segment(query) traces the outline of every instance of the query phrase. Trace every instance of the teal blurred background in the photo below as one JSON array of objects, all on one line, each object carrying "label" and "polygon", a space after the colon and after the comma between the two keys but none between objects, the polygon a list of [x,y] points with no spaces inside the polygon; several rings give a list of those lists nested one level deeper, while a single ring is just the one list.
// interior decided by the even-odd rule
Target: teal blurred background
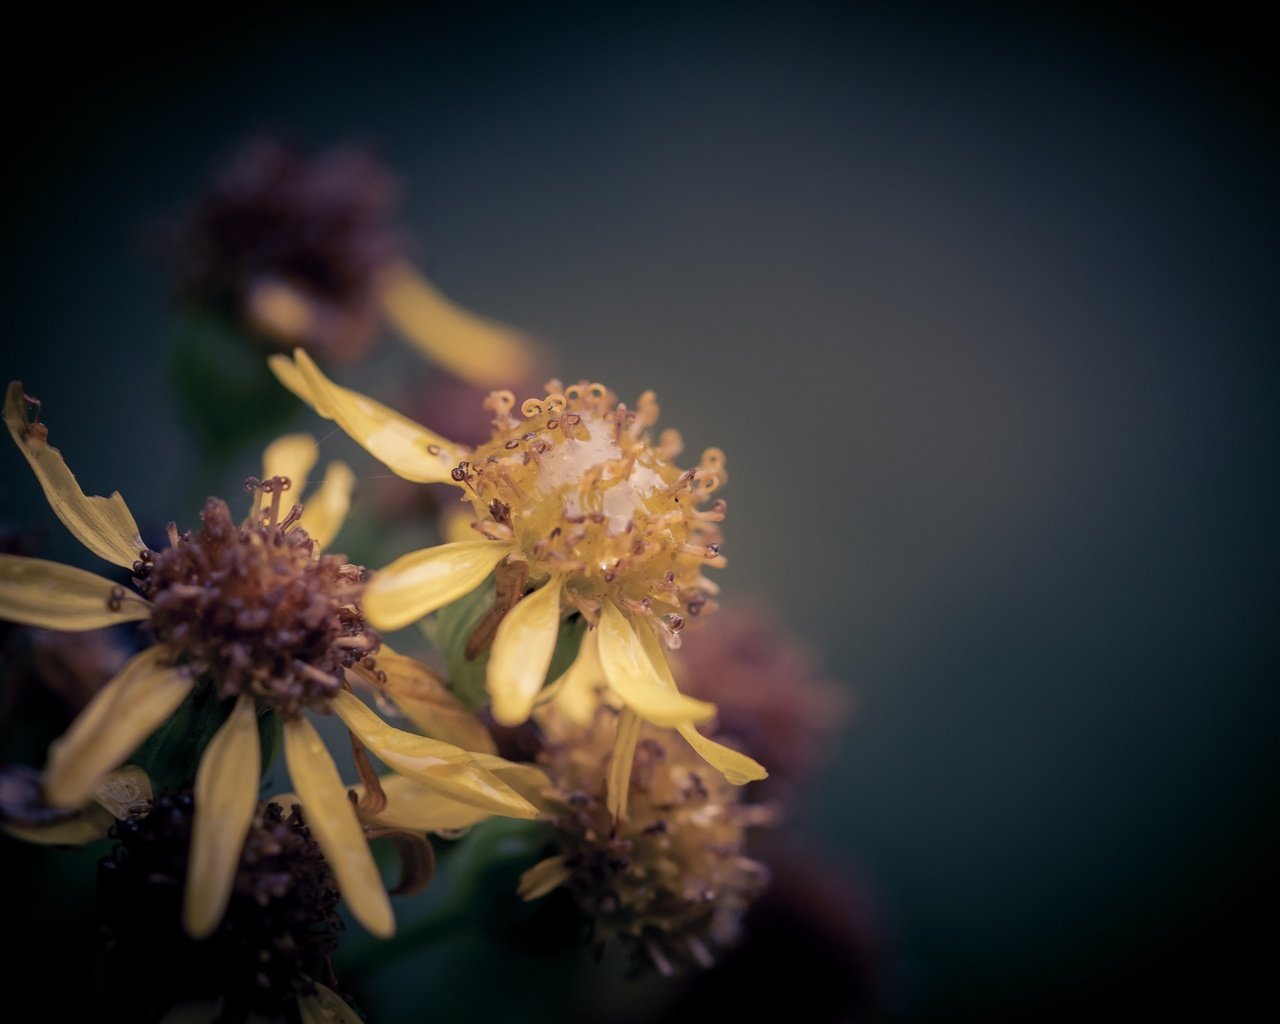
[{"label": "teal blurred background", "polygon": [[[651,387],[693,451],[714,443],[728,452],[725,592],[770,601],[857,697],[857,711],[787,828],[794,838],[846,865],[870,894],[887,943],[887,1017],[911,1020],[1065,1016],[1111,1008],[1224,1010],[1261,987],[1269,946],[1260,937],[1277,849],[1276,659],[1277,227],[1274,73],[1242,12],[1185,24],[1154,4],[1119,15],[1089,8],[736,6],[614,8],[460,4],[352,17],[295,8],[243,17],[203,10],[204,26],[152,42],[154,24],[89,23],[48,55],[41,72],[10,75],[3,271],[6,373],[44,400],[54,439],[91,493],[121,489],[141,520],[195,522],[199,499],[253,470],[251,453],[214,474],[192,465],[166,363],[174,318],[153,238],[246,138],[275,131],[317,146],[365,142],[400,176],[419,263],[457,301],[533,332],[558,352],[557,374],[603,380],[628,398]],[[21,527],[52,523],[46,555],[89,564],[52,519],[17,452],[0,450],[0,516]],[[413,355],[389,341],[355,380],[395,405]],[[380,467],[354,459],[371,484]]]}]

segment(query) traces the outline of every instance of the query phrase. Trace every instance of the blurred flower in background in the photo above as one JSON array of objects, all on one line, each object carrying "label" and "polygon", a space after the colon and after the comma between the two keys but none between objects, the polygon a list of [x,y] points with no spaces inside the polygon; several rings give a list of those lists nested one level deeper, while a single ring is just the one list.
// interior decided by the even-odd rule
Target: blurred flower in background
[{"label": "blurred flower in background", "polygon": [[388,324],[428,361],[460,381],[489,385],[521,381],[534,368],[535,356],[531,341],[515,330],[470,313],[450,301],[410,263],[408,233],[396,221],[400,190],[397,179],[369,153],[351,146],[313,154],[270,137],[247,144],[167,234],[166,252],[173,268],[175,296],[186,313],[174,350],[178,381],[187,400],[187,417],[206,446],[218,450],[277,427],[290,410],[272,400],[259,349],[303,347],[322,364],[342,364],[363,360]]}]

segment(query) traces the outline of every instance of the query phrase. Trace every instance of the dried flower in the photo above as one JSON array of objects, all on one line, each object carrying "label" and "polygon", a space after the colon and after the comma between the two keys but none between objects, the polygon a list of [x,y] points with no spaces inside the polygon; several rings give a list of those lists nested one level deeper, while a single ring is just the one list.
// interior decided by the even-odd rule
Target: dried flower
[{"label": "dried flower", "polygon": [[491,385],[518,376],[532,360],[530,344],[513,330],[473,315],[453,304],[405,260],[406,241],[392,223],[400,189],[390,173],[368,154],[349,147],[309,156],[274,139],[262,139],[246,147],[194,206],[175,235],[179,291],[183,298],[231,317],[274,346],[303,345],[323,362],[344,362],[360,358],[375,341],[384,316],[425,356],[463,379]]},{"label": "dried flower", "polygon": [[[187,876],[197,809],[191,792],[160,795],[146,813],[116,826],[117,845],[99,866],[99,900],[107,941],[107,981],[128,990],[130,1000],[146,1000],[157,1015],[175,1005],[206,1004],[209,1019],[240,1019],[249,1013],[270,1020],[305,1019],[322,1006],[339,1021],[360,1020],[318,977],[334,984],[329,958],[343,924],[337,912],[338,892],[334,873],[297,807],[287,813],[277,804],[256,805],[235,859],[226,912],[213,932],[196,942],[182,929],[184,880]],[[148,979],[139,993],[137,979]]]},{"label": "dried flower", "polygon": [[707,774],[688,745],[668,743],[664,735],[646,724],[640,730],[625,815],[618,821],[609,808],[602,775],[622,722],[614,711],[603,706],[587,728],[549,719],[550,738],[541,759],[554,788],[547,798],[561,851],[524,873],[520,894],[531,900],[565,884],[592,922],[596,941],[620,940],[638,966],[650,966],[665,975],[711,965],[717,952],[736,941],[744,912],[768,881],[767,869],[743,853],[748,828],[772,823],[771,810],[743,803],[742,792],[715,773]]},{"label": "dried flower", "polygon": [[107,498],[85,496],[39,421],[28,421],[29,399],[17,382],[9,385],[4,412],[10,434],[28,459],[57,515],[87,548],[134,573],[134,591],[82,570],[32,558],[0,555],[0,617],[49,629],[82,630],[125,621],[146,621],[157,641],[137,655],[100,691],[51,750],[44,780],[45,799],[54,807],[75,808],[86,802],[101,775],[116,767],[199,687],[208,686],[229,713],[201,756],[195,778],[195,814],[185,916],[188,932],[199,938],[216,928],[229,897],[236,863],[256,807],[261,769],[258,718],[273,713],[283,722],[285,762],[356,918],[378,935],[394,930],[389,901],[334,763],[302,708],[337,713],[354,737],[398,771],[493,813],[532,817],[536,809],[458,747],[390,728],[344,687],[347,670],[358,665],[392,690],[406,660],[386,651],[390,671],[378,667],[379,637],[365,626],[361,605],[364,571],[318,549],[339,530],[354,479],[345,466],[331,467],[309,510],[295,504],[282,515],[281,496],[296,483],[299,491],[317,456],[314,441],[303,434],[283,438],[266,450],[264,482],[251,481],[254,498],[250,517],[237,525],[221,500],[209,499],[199,532],[182,534],[171,524],[168,550],[154,553],[141,542],[131,513],[119,493]]}]

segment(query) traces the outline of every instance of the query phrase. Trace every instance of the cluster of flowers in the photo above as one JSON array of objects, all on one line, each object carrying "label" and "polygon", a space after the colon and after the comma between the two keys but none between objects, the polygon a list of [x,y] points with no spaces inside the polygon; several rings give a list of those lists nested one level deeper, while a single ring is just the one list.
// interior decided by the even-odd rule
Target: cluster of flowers
[{"label": "cluster of flowers", "polygon": [[[448,542],[410,552],[371,572],[328,550],[350,509],[356,474],[333,461],[306,502],[300,500],[320,454],[310,434],[286,434],[268,444],[241,516],[220,498],[208,498],[192,531],[169,524],[164,544],[150,547],[121,495],[87,496],[53,444],[38,401],[15,381],[4,396],[4,422],[60,521],[92,553],[119,570],[111,577],[19,554],[0,554],[0,619],[45,630],[86,631],[136,625],[139,651],[95,694],[52,748],[42,772],[9,772],[0,788],[6,828],[23,839],[60,844],[114,836],[100,884],[117,959],[171,957],[215,966],[183,993],[154,993],[158,1001],[312,1020],[356,1020],[329,968],[340,894],[351,916],[379,939],[396,931],[392,903],[368,841],[390,836],[402,858],[401,892],[429,881],[433,860],[428,833],[452,836],[490,817],[541,820],[553,828],[557,852],[525,870],[519,893],[532,901],[564,886],[592,922],[595,941],[619,940],[637,963],[667,974],[708,966],[735,939],[743,913],[768,880],[765,866],[746,855],[747,831],[773,819],[769,806],[743,800],[744,786],[767,777],[759,761],[709,734],[717,715],[713,669],[694,670],[696,697],[683,692],[672,669],[686,626],[716,610],[717,588],[704,571],[720,566],[725,454],[712,448],[684,469],[676,431],[654,432],[659,407],[651,391],[630,407],[599,382],[551,383],[524,402],[505,389],[486,393],[490,437],[475,446],[458,443],[331,379],[315,361],[354,337],[363,345],[377,304],[412,340],[476,383],[526,379],[529,355],[508,332],[461,314],[406,265],[397,246],[368,241],[365,223],[323,187],[296,211],[300,165],[269,145],[220,185],[193,222],[205,244],[188,280],[277,339],[312,344],[268,357],[278,382],[403,480],[454,488],[467,514]],[[453,627],[441,653],[484,679],[480,699],[463,700],[456,681],[391,648],[383,636],[435,615]],[[138,754],[177,723],[194,771],[179,790],[155,791]],[[290,224],[320,206],[329,214],[321,240],[343,256],[317,262],[258,237],[301,236]],[[333,716],[346,728],[359,784],[343,781],[315,718]],[[366,168],[328,161],[317,174],[356,182],[355,193],[380,208],[387,190]],[[279,744],[293,791],[264,798],[260,787]],[[221,231],[236,240],[238,261],[206,257]],[[251,190],[272,216],[236,208],[237,188]],[[521,732],[533,746],[496,742]]]}]

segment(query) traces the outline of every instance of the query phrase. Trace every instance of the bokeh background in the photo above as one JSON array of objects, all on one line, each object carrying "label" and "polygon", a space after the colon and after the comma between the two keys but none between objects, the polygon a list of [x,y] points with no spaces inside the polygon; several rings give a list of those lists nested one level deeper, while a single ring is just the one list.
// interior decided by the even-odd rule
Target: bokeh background
[{"label": "bokeh background", "polygon": [[[170,286],[153,237],[246,138],[273,131],[319,146],[369,144],[401,177],[420,264],[454,299],[531,331],[559,353],[557,373],[606,381],[627,397],[652,387],[693,450],[719,444],[729,455],[726,591],[770,602],[857,698],[857,710],[786,829],[860,880],[885,945],[886,1018],[909,1020],[1066,1016],[1112,1008],[1225,1010],[1261,988],[1275,945],[1256,934],[1268,918],[1277,843],[1277,243],[1275,81],[1259,26],[1230,4],[1186,22],[1164,8],[788,5],[649,7],[463,4],[353,15],[292,6],[247,17],[211,8],[180,28],[144,18],[81,23],[30,70],[9,69],[3,232],[4,372],[44,399],[60,445],[90,493],[121,489],[142,518],[197,513],[179,401],[169,386]],[[0,450],[0,515],[23,528],[51,520],[17,452]],[[412,354],[384,343],[365,380],[391,402]],[[53,522],[45,554],[87,563]]]}]

